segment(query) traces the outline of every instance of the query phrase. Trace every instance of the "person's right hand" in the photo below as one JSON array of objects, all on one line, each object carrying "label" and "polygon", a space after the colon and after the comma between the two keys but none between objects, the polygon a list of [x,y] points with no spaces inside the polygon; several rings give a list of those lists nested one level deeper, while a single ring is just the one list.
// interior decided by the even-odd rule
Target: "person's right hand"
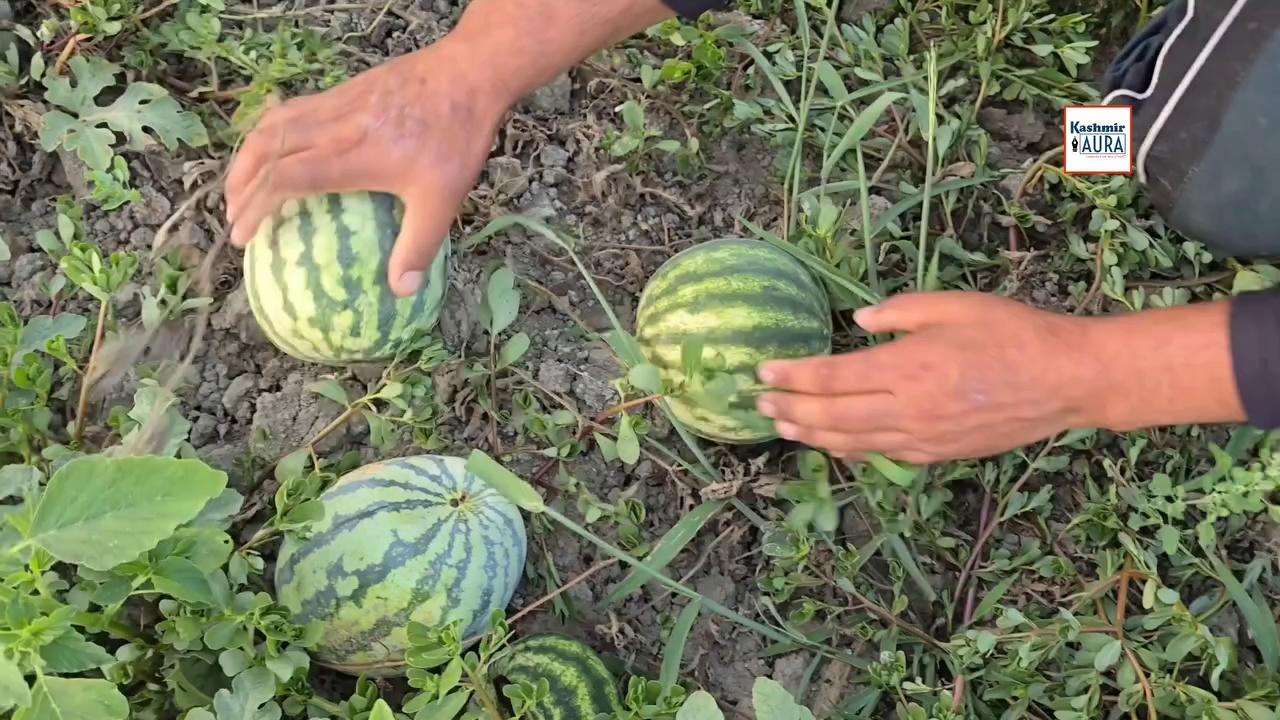
[{"label": "person's right hand", "polygon": [[325,192],[382,191],[398,195],[406,207],[402,227],[389,262],[387,283],[400,297],[418,291],[460,205],[477,180],[501,120],[512,100],[504,90],[470,74],[478,66],[462,55],[467,49],[445,39],[424,49],[386,62],[322,93],[290,99],[264,113],[231,164],[226,184],[226,210],[233,244],[242,248],[252,239],[260,223],[270,217],[286,200]]}]

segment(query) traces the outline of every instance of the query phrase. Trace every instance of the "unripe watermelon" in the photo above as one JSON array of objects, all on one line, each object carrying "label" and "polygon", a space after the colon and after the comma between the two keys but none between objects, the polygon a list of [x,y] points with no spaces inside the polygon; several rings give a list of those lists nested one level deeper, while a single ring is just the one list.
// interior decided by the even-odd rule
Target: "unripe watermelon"
[{"label": "unripe watermelon", "polygon": [[491,612],[507,606],[523,574],[527,550],[525,527],[517,507],[466,469],[464,458],[423,454],[365,465],[344,475],[322,494],[325,516],[301,543],[290,537],[283,542],[277,561],[275,581],[279,601],[293,612],[297,623],[319,622],[323,629],[322,639],[310,651],[324,664],[345,666],[402,661],[407,645],[406,628],[412,620],[433,628],[460,619],[464,638],[487,631]]},{"label": "unripe watermelon", "polygon": [[592,649],[576,639],[555,635],[541,635],[515,642],[499,656],[492,666],[493,673],[512,684],[525,681],[536,684],[543,679],[548,681],[550,692],[547,700],[535,706],[524,716],[530,720],[594,720],[601,715],[612,717],[622,709],[615,678]]},{"label": "unripe watermelon", "polygon": [[725,365],[722,371],[734,374],[738,390],[725,413],[693,402],[691,398],[668,397],[672,413],[693,432],[712,441],[740,444],[762,442],[778,437],[772,421],[756,411],[756,400],[763,387],[757,376],[758,364],[771,359],[798,358],[830,354],[833,331],[830,304],[824,287],[802,263],[785,251],[765,242],[742,239],[721,239],[698,244],[671,257],[656,271],[638,299],[635,336],[649,363],[657,366],[670,383],[684,382],[682,346],[686,338],[702,337],[704,362],[722,355]]},{"label": "unripe watermelon", "polygon": [[387,278],[388,260],[401,226],[404,206],[395,195],[375,192],[352,192],[314,196],[287,202],[276,215],[262,222],[244,254],[244,277],[250,308],[267,338],[282,351],[302,361],[333,365],[390,360],[417,332],[430,330],[436,323],[446,294],[449,241],[446,236],[418,294],[400,299],[391,292]]}]

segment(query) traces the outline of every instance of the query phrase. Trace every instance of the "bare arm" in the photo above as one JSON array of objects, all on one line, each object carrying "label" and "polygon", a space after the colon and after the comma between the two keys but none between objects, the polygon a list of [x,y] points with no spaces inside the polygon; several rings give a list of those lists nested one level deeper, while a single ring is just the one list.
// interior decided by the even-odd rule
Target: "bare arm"
[{"label": "bare arm", "polygon": [[457,26],[440,41],[377,66],[325,92],[292,99],[268,111],[249,134],[229,170],[226,186],[227,214],[233,244],[242,247],[252,240],[261,224],[290,199],[327,192],[378,191],[396,194],[405,204],[404,220],[388,264],[387,284],[399,295],[417,293],[460,205],[477,180],[503,117],[513,103],[596,51],[677,13],[717,5],[719,0],[473,0]]}]

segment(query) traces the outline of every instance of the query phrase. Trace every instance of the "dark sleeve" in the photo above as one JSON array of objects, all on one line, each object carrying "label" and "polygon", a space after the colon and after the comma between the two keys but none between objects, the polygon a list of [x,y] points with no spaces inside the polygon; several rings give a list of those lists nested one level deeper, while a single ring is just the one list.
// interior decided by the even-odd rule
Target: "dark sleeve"
[{"label": "dark sleeve", "polygon": [[727,10],[731,8],[734,0],[665,0],[666,4],[684,18],[693,19],[708,11],[721,10]]},{"label": "dark sleeve", "polygon": [[1241,294],[1232,299],[1230,334],[1235,375],[1250,425],[1265,430],[1280,429],[1280,289],[1271,291]]}]

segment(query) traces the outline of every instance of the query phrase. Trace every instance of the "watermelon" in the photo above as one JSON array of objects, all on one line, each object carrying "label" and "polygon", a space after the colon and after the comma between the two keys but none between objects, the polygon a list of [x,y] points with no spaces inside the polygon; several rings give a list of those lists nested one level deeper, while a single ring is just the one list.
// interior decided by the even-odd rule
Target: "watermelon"
[{"label": "watermelon", "polygon": [[580,641],[559,635],[537,635],[514,643],[501,653],[492,665],[492,673],[512,684],[526,681],[535,685],[542,679],[548,680],[550,692],[547,699],[529,710],[524,716],[530,720],[594,720],[601,715],[611,718],[622,709],[615,679],[594,651]]},{"label": "watermelon", "polygon": [[729,400],[727,411],[675,392],[667,400],[672,412],[690,430],[705,439],[731,444],[751,444],[777,438],[772,421],[756,411],[756,400],[763,387],[756,376],[759,364],[769,359],[798,358],[830,354],[833,329],[830,304],[824,287],[801,262],[784,250],[765,242],[743,239],[724,239],[702,242],[675,255],[658,268],[642,292],[637,307],[635,337],[648,362],[658,367],[665,380],[677,387],[684,382],[682,347],[687,339],[702,338],[704,364],[719,358],[724,363],[720,370],[735,376],[737,391]]},{"label": "watermelon", "polygon": [[391,292],[387,279],[388,261],[401,224],[403,205],[395,195],[373,192],[327,193],[287,202],[275,216],[262,222],[244,253],[244,281],[251,310],[266,337],[283,352],[302,361],[334,366],[389,360],[408,345],[416,333],[429,331],[436,324],[446,293],[450,241],[446,236],[418,294],[400,299]]},{"label": "watermelon", "polygon": [[421,455],[367,464],[342,476],[320,496],[326,513],[302,541],[287,535],[278,556],[274,579],[279,602],[290,610],[299,624],[318,622],[323,630],[322,640],[310,650],[320,662],[338,667],[402,662],[407,645],[406,629],[411,620],[433,628],[458,620],[465,639],[487,631],[491,613],[508,605],[522,576],[528,551],[524,524],[517,507],[469,471],[462,457]]}]

